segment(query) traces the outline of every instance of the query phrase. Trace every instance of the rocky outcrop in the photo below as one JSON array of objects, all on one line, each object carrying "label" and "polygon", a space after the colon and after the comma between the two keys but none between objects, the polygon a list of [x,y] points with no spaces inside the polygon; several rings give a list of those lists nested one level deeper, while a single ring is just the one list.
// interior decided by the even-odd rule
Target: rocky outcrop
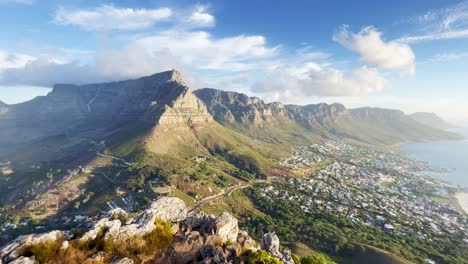
[{"label": "rocky outcrop", "polygon": [[[255,252],[261,249],[266,251],[286,264],[293,264],[291,256],[288,252],[280,252],[280,242],[275,233],[265,234],[261,243],[261,247],[251,238],[247,232],[239,229],[238,220],[226,211],[218,216],[208,215],[200,211],[188,215],[184,202],[178,198],[170,197],[164,197],[152,203],[149,208],[140,214],[129,224],[121,223],[121,219],[113,219],[127,216],[123,210],[115,209],[108,212],[105,217],[95,222],[86,233],[79,237],[72,237],[68,232],[54,231],[47,233],[20,237],[9,244],[0,249],[0,263],[35,263],[34,256],[28,256],[22,255],[26,247],[33,246],[40,243],[54,241],[60,244],[60,250],[65,251],[71,246],[78,250],[76,244],[90,246],[97,243],[85,244],[97,239],[112,242],[131,241],[136,236],[142,236],[154,230],[154,223],[156,219],[178,223],[178,228],[174,230],[173,242],[159,254],[156,263],[172,263],[176,264],[197,263],[225,264],[232,263],[247,263],[248,252]],[[100,251],[96,252],[91,250],[86,257],[90,261],[99,263],[105,260],[115,264],[133,264],[133,260],[121,255],[117,256],[113,255],[112,251]],[[98,247],[93,249],[103,250]]]},{"label": "rocky outcrop", "polygon": [[[66,239],[70,237],[69,233],[61,231],[52,231],[47,233],[39,234],[33,234],[29,235],[21,236],[16,239],[9,244],[5,246],[0,249],[0,260],[6,263],[10,263],[11,261],[18,260],[25,249],[31,246],[37,245],[37,244],[49,241],[57,241],[62,239]],[[29,261],[24,258],[20,261]],[[20,263],[29,263],[27,262],[17,262]]]},{"label": "rocky outcrop", "polygon": [[239,233],[238,220],[230,214],[226,212],[223,212],[218,218],[217,217],[213,223],[212,230],[214,234],[218,235],[221,239],[223,243],[230,241],[232,242],[237,240],[238,234]]},{"label": "rocky outcrop", "polygon": [[217,217],[200,212],[198,212],[181,222],[180,227],[175,236],[175,241],[167,258],[166,263],[191,263],[198,261],[202,263],[245,263],[245,257],[240,257],[242,249],[252,251],[260,250],[258,246],[255,242],[245,231],[241,231],[238,226],[238,220],[230,214],[226,212]]},{"label": "rocky outcrop", "polygon": [[274,233],[270,233],[264,234],[264,235],[261,242],[261,249],[266,251],[270,253],[273,256],[277,258],[285,264],[294,264],[294,262],[292,258],[292,255],[288,252],[280,252],[280,241],[277,235],[273,232]]},{"label": "rocky outcrop", "polygon": [[[109,241],[122,240],[137,236],[141,237],[151,232],[156,228],[155,222],[157,218],[164,221],[178,222],[187,218],[188,212],[184,202],[181,199],[173,197],[163,197],[151,204],[150,207],[136,217],[129,224],[125,223],[122,225],[121,220],[113,220],[106,218],[101,219],[94,224],[91,229],[84,234],[80,239],[80,241],[85,242],[94,240],[99,235],[103,235],[104,239]],[[122,210],[112,209],[108,215],[114,214],[117,212],[123,214]]]}]

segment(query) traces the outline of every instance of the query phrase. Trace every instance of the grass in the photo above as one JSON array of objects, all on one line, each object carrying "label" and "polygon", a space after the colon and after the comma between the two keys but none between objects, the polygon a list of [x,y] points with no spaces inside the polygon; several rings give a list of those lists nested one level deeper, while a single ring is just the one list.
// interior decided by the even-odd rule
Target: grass
[{"label": "grass", "polygon": [[[157,219],[155,222],[156,228],[151,232],[142,237],[132,237],[124,240],[112,241],[104,240],[105,230],[101,230],[93,241],[81,242],[77,240],[70,242],[68,248],[62,249],[63,238],[56,241],[47,241],[25,248],[20,255],[29,257],[34,256],[37,262],[41,264],[46,263],[106,263],[110,262],[111,258],[117,256],[121,258],[127,257],[132,259],[137,263],[141,263],[143,259],[154,258],[160,257],[157,253],[166,249],[173,243],[172,223]],[[103,252],[107,253],[102,261],[91,261],[90,258],[98,252]]]}]

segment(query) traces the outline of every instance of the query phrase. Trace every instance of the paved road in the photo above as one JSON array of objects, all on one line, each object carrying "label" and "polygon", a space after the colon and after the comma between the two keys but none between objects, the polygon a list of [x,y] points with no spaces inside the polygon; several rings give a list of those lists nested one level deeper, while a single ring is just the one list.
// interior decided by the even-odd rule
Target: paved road
[{"label": "paved road", "polygon": [[276,180],[258,180],[250,182],[239,185],[232,186],[226,189],[223,193],[210,197],[204,199],[200,201],[189,210],[189,213],[194,211],[200,208],[204,205],[215,200],[225,197],[229,197],[234,191],[245,188],[253,186],[259,184],[267,183],[271,183],[273,181],[278,181]]}]

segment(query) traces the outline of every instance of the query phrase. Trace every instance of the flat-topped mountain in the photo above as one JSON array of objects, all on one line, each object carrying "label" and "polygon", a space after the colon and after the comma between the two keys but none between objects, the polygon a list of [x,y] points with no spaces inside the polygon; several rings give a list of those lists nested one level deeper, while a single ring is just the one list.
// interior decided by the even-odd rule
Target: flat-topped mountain
[{"label": "flat-topped mountain", "polygon": [[38,138],[60,134],[68,132],[75,127],[83,126],[108,127],[118,123],[139,121],[151,123],[173,123],[182,122],[189,123],[210,121],[211,117],[208,113],[204,104],[191,93],[188,86],[183,82],[178,72],[173,70],[133,80],[96,84],[81,85],[61,84],[55,85],[53,89],[48,95],[39,97],[27,102],[9,106],[7,111],[0,111],[0,142],[23,142]]}]

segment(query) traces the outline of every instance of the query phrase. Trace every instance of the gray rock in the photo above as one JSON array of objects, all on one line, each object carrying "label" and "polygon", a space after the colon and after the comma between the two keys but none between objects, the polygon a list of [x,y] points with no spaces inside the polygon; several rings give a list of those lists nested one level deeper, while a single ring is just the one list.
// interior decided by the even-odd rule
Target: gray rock
[{"label": "gray rock", "polygon": [[188,235],[184,236],[179,236],[181,237],[176,236],[176,240],[172,248],[171,259],[170,263],[189,263],[195,259],[199,251],[203,245],[203,239],[200,235],[200,233],[196,231],[191,231]]},{"label": "gray rock", "polygon": [[112,239],[117,237],[118,236],[121,225],[121,224],[120,220],[110,220],[107,218],[103,218],[94,224],[92,228],[83,235],[79,240],[82,242],[88,242],[96,239],[99,233],[102,232],[106,231],[104,239]]},{"label": "gray rock", "polygon": [[41,243],[49,241],[56,241],[61,238],[67,237],[69,235],[64,232],[55,230],[47,233],[39,234],[32,234],[19,237],[10,243],[1,248],[0,249],[0,257],[3,261],[8,262],[12,261],[20,257],[20,255],[25,248],[31,246]]},{"label": "gray rock", "polygon": [[237,239],[239,231],[238,222],[238,220],[230,214],[226,212],[224,212],[217,218],[215,220],[212,227],[212,231],[217,235],[221,237],[223,243],[230,241],[235,242]]},{"label": "gray rock", "polygon": [[264,234],[264,235],[261,242],[261,249],[266,251],[270,253],[276,257],[282,257],[282,255],[279,250],[280,242],[279,238],[278,237],[275,232],[271,233],[268,233]]},{"label": "gray rock", "polygon": [[128,215],[128,213],[124,210],[121,208],[115,208],[108,211],[107,214],[110,219],[113,219],[123,217]]},{"label": "gray rock", "polygon": [[137,236],[143,236],[151,232],[156,228],[155,223],[156,219],[160,219],[166,221],[178,222],[183,220],[187,218],[188,212],[184,202],[180,199],[175,197],[164,197],[152,203],[150,207],[134,219],[133,224],[127,225],[121,227],[118,235],[119,239],[126,239],[130,237]]}]

